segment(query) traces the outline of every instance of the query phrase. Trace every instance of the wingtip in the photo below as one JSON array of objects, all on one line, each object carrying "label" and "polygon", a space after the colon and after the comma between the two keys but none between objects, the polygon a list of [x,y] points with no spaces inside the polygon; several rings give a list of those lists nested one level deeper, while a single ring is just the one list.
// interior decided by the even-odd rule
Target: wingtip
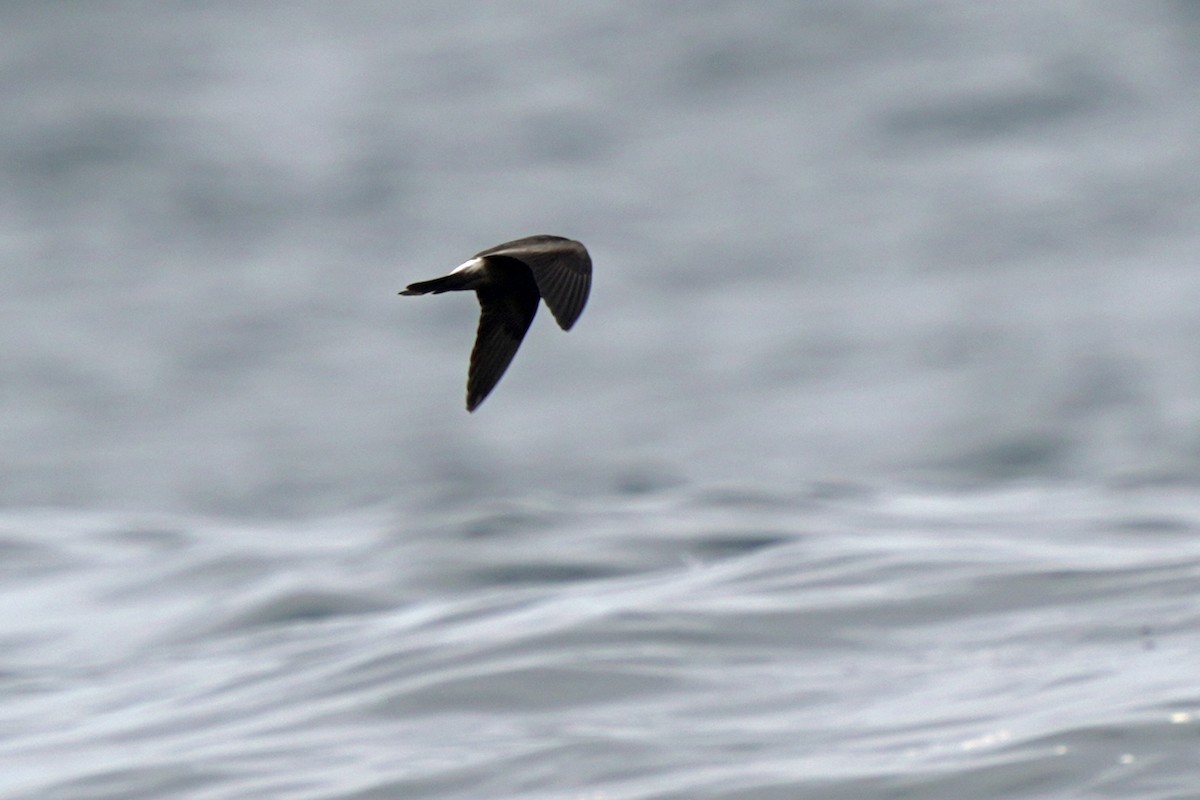
[{"label": "wingtip", "polygon": [[579,319],[582,314],[582,307],[573,317],[565,318],[553,315],[556,322],[562,331],[568,331],[572,329]]}]

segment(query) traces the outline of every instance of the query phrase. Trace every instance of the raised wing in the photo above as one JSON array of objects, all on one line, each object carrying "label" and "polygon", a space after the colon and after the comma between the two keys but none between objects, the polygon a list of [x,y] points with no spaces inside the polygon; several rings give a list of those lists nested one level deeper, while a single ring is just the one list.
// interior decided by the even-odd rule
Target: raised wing
[{"label": "raised wing", "polygon": [[477,254],[477,256],[501,256],[516,259],[525,264],[532,273],[542,298],[563,330],[569,330],[583,311],[589,296],[592,270],[590,257],[586,249],[580,242],[556,236],[537,235],[501,244]]}]

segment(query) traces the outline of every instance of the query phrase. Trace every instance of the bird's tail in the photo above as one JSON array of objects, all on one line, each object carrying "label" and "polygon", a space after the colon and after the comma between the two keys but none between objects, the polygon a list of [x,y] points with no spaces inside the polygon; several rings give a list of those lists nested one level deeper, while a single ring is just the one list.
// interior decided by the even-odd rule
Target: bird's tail
[{"label": "bird's tail", "polygon": [[464,275],[456,274],[451,274],[443,277],[415,283],[409,285],[399,294],[404,295],[422,295],[432,293],[436,294],[465,288],[466,281]]}]

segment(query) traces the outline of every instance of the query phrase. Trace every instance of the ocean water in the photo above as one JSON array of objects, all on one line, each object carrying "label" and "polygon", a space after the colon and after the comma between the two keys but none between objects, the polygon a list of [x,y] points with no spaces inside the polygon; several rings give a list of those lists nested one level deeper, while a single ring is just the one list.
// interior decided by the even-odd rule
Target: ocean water
[{"label": "ocean water", "polygon": [[[186,798],[631,800],[845,798],[1200,798],[1200,432],[1200,9],[1188,2],[946,4],[941,2],[349,3],[5,3],[0,24],[0,528],[0,799]],[[474,415],[463,410],[466,365],[478,311],[470,296],[397,297],[404,284],[439,275],[496,242],[541,231],[582,239],[596,262],[592,301],[567,335],[542,311],[504,380]]]}]

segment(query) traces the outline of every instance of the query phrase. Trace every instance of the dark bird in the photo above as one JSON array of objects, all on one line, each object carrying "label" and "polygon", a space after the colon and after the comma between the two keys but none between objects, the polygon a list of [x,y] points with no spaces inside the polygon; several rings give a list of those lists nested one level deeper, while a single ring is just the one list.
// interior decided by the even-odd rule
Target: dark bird
[{"label": "dark bird", "polygon": [[504,243],[482,251],[444,277],[410,284],[400,295],[438,294],[449,291],[474,291],[480,304],[481,313],[468,373],[466,405],[468,411],[474,411],[496,385],[511,362],[535,316],[540,298],[544,300],[562,330],[569,330],[583,311],[589,295],[591,279],[591,260],[586,248],[578,241],[551,235],[536,235]]}]

